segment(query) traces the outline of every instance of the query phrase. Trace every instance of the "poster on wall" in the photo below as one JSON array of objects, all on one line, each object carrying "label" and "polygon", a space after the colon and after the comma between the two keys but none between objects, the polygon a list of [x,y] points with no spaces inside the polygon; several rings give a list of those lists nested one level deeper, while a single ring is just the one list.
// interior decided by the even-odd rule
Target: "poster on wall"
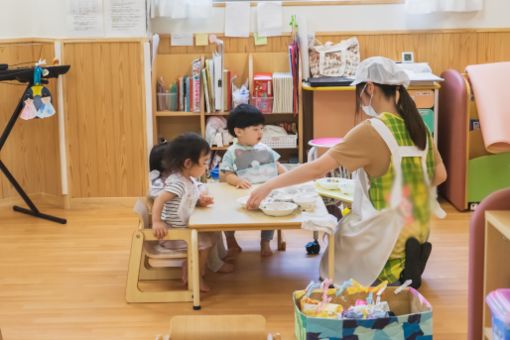
[{"label": "poster on wall", "polygon": [[67,23],[69,31],[74,33],[76,35],[85,36],[104,35],[103,14],[103,5],[102,0],[67,0]]},{"label": "poster on wall", "polygon": [[144,36],[146,29],[146,6],[145,1],[135,0],[104,0],[105,26],[105,31],[106,35],[121,36]]}]

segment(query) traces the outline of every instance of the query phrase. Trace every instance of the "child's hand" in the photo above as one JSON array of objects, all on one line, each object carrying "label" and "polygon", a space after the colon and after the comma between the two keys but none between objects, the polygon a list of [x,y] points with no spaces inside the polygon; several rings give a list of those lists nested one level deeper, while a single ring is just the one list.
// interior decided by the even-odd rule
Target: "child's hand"
[{"label": "child's hand", "polygon": [[214,203],[214,198],[211,196],[202,194],[199,198],[198,203],[199,206],[202,207],[206,207]]},{"label": "child's hand", "polygon": [[251,187],[251,183],[248,181],[243,179],[239,179],[241,180],[237,183],[236,188],[243,189],[249,189]]},{"label": "child's hand", "polygon": [[167,226],[165,222],[161,221],[156,221],[155,223],[154,221],[152,228],[154,236],[158,238],[159,239],[161,239],[165,237],[167,233]]}]

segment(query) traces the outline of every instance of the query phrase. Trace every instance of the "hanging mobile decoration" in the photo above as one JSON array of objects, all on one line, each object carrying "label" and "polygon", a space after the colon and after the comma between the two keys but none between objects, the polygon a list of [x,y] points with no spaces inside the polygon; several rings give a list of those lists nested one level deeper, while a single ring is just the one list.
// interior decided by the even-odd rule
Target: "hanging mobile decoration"
[{"label": "hanging mobile decoration", "polygon": [[35,118],[44,118],[49,117],[55,114],[55,110],[51,102],[51,93],[46,87],[42,86],[41,78],[48,74],[48,70],[44,69],[40,66],[46,62],[41,59],[36,65],[34,72],[33,86],[29,89],[28,89],[24,95],[24,106],[20,115],[20,118],[27,120]]}]

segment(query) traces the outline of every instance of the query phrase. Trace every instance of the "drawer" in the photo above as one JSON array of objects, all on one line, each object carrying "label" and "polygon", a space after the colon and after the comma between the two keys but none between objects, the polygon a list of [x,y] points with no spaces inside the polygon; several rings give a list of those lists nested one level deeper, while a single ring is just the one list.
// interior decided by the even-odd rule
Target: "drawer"
[{"label": "drawer", "polygon": [[415,101],[417,108],[422,109],[426,109],[433,108],[434,106],[435,101],[434,92],[433,90],[409,90],[409,93],[413,100]]}]

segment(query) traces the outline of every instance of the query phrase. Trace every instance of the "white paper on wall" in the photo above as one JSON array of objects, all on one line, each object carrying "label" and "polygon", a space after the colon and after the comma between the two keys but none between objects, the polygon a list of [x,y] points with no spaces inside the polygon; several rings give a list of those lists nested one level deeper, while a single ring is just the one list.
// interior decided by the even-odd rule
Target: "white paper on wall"
[{"label": "white paper on wall", "polygon": [[105,18],[105,30],[107,35],[143,36],[146,31],[146,7],[144,1],[136,0],[104,0]]},{"label": "white paper on wall", "polygon": [[237,2],[233,3],[226,3],[225,8],[225,36],[232,37],[249,37],[250,25],[250,2]]},{"label": "white paper on wall", "polygon": [[281,2],[262,2],[257,5],[257,32],[259,36],[281,36],[283,29],[283,23],[282,19],[283,13],[282,6]]},{"label": "white paper on wall", "polygon": [[104,35],[103,16],[103,5],[102,0],[67,0],[67,24],[70,31],[79,35],[89,36],[92,35]]}]

